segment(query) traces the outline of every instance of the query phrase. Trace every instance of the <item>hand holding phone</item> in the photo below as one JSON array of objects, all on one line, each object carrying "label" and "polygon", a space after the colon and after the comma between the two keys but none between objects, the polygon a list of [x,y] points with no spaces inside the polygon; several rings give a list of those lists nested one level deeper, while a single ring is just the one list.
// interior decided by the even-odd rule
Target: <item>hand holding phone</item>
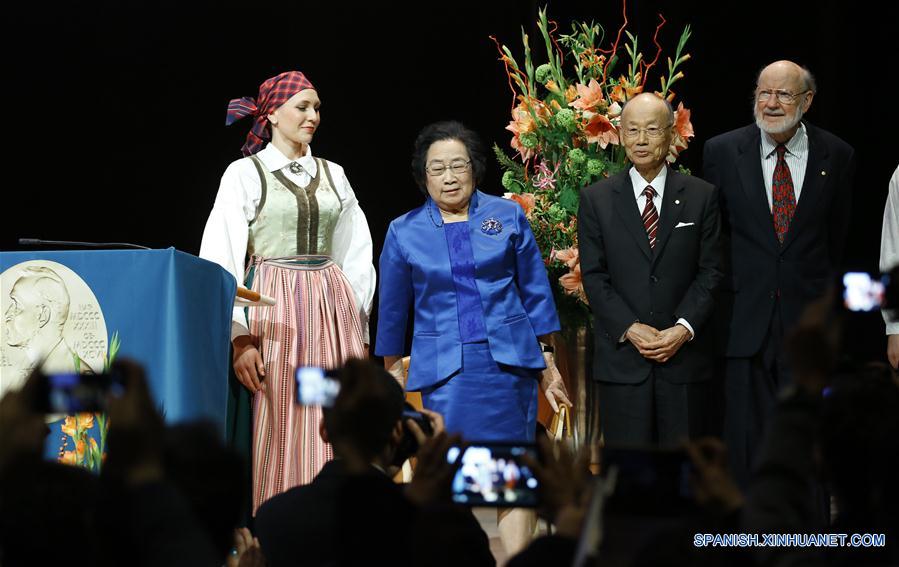
[{"label": "hand holding phone", "polygon": [[60,373],[58,374],[38,374],[37,379],[37,394],[35,398],[35,411],[42,413],[49,413],[74,414],[83,412],[104,413],[108,410],[110,396],[121,396],[124,391],[124,385],[120,377],[116,374],[92,374]]}]

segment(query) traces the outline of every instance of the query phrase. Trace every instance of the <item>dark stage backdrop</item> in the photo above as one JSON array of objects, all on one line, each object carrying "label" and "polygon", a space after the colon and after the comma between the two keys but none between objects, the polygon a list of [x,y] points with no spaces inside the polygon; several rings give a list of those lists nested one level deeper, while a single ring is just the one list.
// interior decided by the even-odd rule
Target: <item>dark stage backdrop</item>
[{"label": "dark stage backdrop", "polygon": [[[222,170],[238,156],[249,122],[224,127],[225,108],[230,97],[255,96],[260,81],[287,68],[303,70],[317,86],[323,101],[322,124],[313,144],[314,153],[343,165],[369,219],[377,255],[390,219],[422,202],[409,176],[409,150],[419,127],[437,119],[460,119],[481,133],[487,142],[508,148],[511,95],[490,34],[521,55],[521,26],[535,39],[537,2],[360,3],[283,1],[240,5],[143,2],[73,3],[52,7],[34,2],[7,10],[4,49],[6,152],[0,249],[17,250],[17,237],[95,241],[126,241],[196,253]],[[668,21],[660,37],[670,56],[684,23],[694,26],[685,78],[675,89],[691,110],[696,137],[681,162],[701,174],[702,143],[712,135],[749,123],[754,76],[763,65],[780,57],[804,63],[818,76],[819,92],[807,118],[844,138],[856,148],[859,167],[848,266],[876,270],[882,212],[888,179],[899,160],[896,129],[899,117],[892,91],[895,49],[887,19],[872,2],[690,2],[630,0],[626,14],[646,46],[662,12]],[[550,2],[549,13],[566,31],[573,19],[599,21],[612,36],[622,20],[619,0]],[[500,193],[498,168],[492,162],[483,190]],[[881,341],[876,328],[870,341]]]}]

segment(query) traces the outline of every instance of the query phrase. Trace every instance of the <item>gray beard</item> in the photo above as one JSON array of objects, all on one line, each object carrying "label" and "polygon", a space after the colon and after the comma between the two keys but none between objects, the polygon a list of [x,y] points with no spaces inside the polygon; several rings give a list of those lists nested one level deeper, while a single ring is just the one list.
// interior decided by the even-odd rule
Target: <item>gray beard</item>
[{"label": "gray beard", "polygon": [[801,120],[803,116],[803,112],[801,108],[798,108],[792,120],[787,120],[786,116],[780,117],[781,119],[780,123],[775,126],[771,126],[763,121],[764,114],[754,109],[754,114],[757,127],[764,132],[770,135],[780,134],[788,131],[794,128]]}]

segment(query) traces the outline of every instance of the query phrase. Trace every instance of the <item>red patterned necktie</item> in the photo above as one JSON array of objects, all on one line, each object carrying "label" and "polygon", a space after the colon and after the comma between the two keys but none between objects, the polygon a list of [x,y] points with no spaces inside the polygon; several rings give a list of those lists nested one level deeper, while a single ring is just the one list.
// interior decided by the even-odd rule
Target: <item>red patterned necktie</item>
[{"label": "red patterned necktie", "polygon": [[654,248],[658,229],[659,215],[654,203],[653,199],[656,194],[655,190],[650,186],[648,186],[644,189],[643,194],[646,198],[646,203],[642,215],[642,220],[648,236],[650,248]]},{"label": "red patterned necktie", "polygon": [[773,175],[772,192],[772,214],[774,226],[779,242],[783,243],[796,207],[796,203],[792,178],[788,165],[785,160],[786,147],[782,144],[778,144],[775,150],[777,154],[777,160]]}]

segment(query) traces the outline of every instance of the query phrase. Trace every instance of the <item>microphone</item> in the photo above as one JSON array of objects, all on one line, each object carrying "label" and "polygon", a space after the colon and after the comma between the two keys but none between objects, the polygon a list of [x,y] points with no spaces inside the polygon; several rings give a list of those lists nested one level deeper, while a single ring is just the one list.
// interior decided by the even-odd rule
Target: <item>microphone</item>
[{"label": "microphone", "polygon": [[88,242],[74,241],[48,240],[29,238],[18,238],[18,244],[26,246],[43,246],[47,245],[60,246],[99,248],[123,248],[149,250],[152,248],[144,246],[130,243],[112,242]]}]

